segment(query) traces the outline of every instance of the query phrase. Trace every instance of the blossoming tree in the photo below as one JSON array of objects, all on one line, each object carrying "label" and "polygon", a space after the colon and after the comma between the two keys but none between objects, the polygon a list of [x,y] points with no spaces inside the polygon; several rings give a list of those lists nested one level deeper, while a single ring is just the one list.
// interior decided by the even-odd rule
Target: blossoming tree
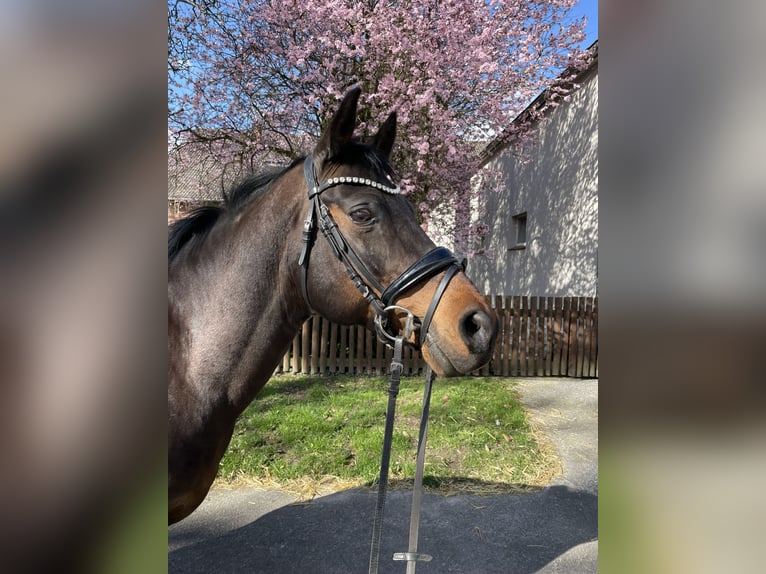
[{"label": "blossoming tree", "polygon": [[168,33],[169,99],[169,128],[183,141],[208,141],[212,153],[252,158],[280,156],[291,159],[307,151],[309,137],[318,134],[342,95],[355,83],[363,86],[360,127],[379,124],[393,108],[398,112],[398,144],[394,163],[400,170],[402,188],[411,195],[426,222],[446,213],[451,215],[439,224],[452,235],[459,250],[469,253],[471,240],[481,233],[480,220],[468,218],[472,195],[470,180],[480,151],[490,139],[508,127],[515,116],[565,68],[585,66],[585,55],[575,47],[583,38],[584,21],[568,16],[576,0],[325,0],[318,2],[291,0],[170,0]]}]

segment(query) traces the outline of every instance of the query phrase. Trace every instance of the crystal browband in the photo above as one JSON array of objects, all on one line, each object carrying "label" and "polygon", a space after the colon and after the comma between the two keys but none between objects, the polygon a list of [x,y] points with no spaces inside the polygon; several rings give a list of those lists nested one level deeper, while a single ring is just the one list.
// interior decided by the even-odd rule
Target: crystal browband
[{"label": "crystal browband", "polygon": [[390,187],[376,181],[366,178],[347,176],[342,176],[340,177],[332,178],[323,183],[319,188],[315,187],[311,195],[319,193],[325,189],[334,186],[342,184],[346,184],[361,185],[371,187],[392,195],[401,194],[400,186]]}]

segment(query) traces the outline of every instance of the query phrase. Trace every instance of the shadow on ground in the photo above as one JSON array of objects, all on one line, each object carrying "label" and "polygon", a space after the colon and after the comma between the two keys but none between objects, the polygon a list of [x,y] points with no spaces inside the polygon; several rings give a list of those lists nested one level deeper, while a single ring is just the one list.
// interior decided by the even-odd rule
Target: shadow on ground
[{"label": "shadow on ground", "polygon": [[[191,517],[169,529],[168,572],[177,574],[250,572],[276,574],[301,572],[322,574],[367,572],[372,521],[376,498],[369,490],[351,490],[317,498],[308,503],[277,504],[259,518],[256,507],[264,493],[255,490],[228,503],[243,508],[250,504],[256,518],[244,518],[239,527],[218,526]],[[536,572],[574,572],[565,565],[558,566],[567,552],[597,539],[597,496],[559,484],[536,492],[511,495],[483,496],[460,495],[447,497],[428,493],[424,498],[419,549],[433,556],[433,562],[418,565],[418,573],[503,574],[530,574]],[[379,573],[404,573],[404,563],[391,561],[392,553],[407,550],[410,496],[408,492],[395,491],[388,494]],[[595,552],[589,552],[585,564],[578,562],[578,572],[596,572]]]}]

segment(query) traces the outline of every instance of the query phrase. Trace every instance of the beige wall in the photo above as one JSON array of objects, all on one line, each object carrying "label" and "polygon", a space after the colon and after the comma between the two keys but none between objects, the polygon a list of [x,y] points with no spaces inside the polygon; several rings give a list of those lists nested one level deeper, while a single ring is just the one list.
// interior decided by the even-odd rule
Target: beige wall
[{"label": "beige wall", "polygon": [[[564,296],[597,296],[598,281],[598,76],[596,71],[572,97],[571,101],[563,104],[553,111],[541,130],[540,139],[531,151],[531,160],[526,163],[518,162],[507,149],[488,165],[501,169],[505,188],[502,193],[489,193],[487,199],[487,220],[490,230],[484,244],[489,254],[470,258],[469,274],[480,289],[489,294]],[[508,250],[515,243],[513,215],[527,211],[527,247],[522,250]]]}]

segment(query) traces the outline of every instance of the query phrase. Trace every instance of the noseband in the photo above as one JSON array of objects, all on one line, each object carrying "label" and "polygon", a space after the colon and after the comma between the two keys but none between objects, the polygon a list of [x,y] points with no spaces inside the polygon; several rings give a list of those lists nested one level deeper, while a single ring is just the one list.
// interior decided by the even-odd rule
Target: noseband
[{"label": "noseband", "polygon": [[453,254],[445,247],[437,247],[429,251],[407,269],[387,287],[382,286],[360,259],[343,236],[321,197],[322,192],[339,185],[352,185],[373,188],[392,195],[399,195],[400,188],[368,179],[356,177],[337,177],[318,183],[313,158],[309,154],[304,163],[304,174],[308,188],[309,208],[304,224],[302,238],[302,249],[299,261],[301,268],[301,286],[304,299],[311,310],[307,286],[308,268],[316,221],[336,256],[343,264],[349,277],[376,313],[375,328],[381,341],[393,340],[397,337],[387,330],[389,323],[389,312],[396,310],[406,313],[408,317],[405,338],[410,336],[415,318],[410,311],[394,304],[403,292],[426,281],[446,268],[445,274],[431,301],[428,309],[420,324],[419,346],[424,345],[430,324],[439,302],[450,281],[461,268]]}]

